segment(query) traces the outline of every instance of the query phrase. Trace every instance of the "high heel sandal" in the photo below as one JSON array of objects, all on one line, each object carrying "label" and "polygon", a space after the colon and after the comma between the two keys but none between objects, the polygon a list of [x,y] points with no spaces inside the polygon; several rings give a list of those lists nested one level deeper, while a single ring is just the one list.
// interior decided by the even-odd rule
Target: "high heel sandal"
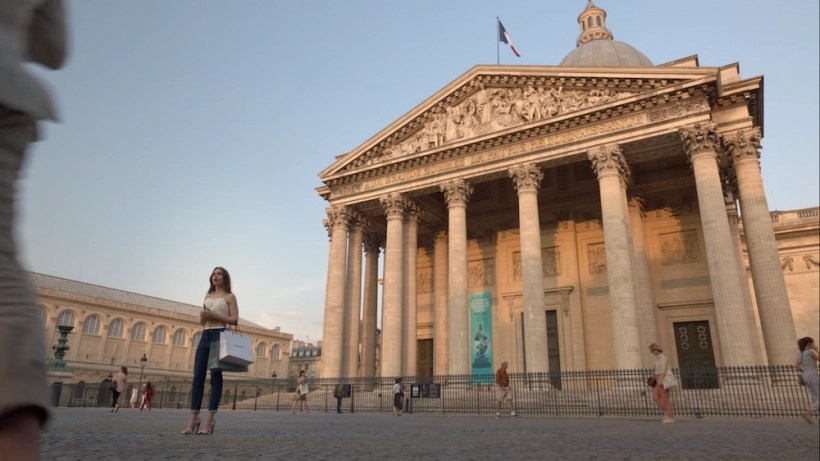
[{"label": "high heel sandal", "polygon": [[200,424],[201,426],[201,422],[198,417],[195,424],[191,425],[183,431],[181,431],[181,434],[189,435],[192,434],[196,434],[200,433],[199,430]]},{"label": "high heel sandal", "polygon": [[211,426],[206,428],[206,430],[196,432],[198,433],[196,434],[205,435],[213,435],[215,426],[215,420],[212,420],[210,425]]}]

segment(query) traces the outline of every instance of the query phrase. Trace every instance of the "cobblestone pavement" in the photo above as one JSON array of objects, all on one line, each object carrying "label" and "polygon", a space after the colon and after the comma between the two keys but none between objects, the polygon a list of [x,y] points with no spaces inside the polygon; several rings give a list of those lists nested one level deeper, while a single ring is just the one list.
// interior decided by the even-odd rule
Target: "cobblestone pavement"
[{"label": "cobblestone pavement", "polygon": [[43,438],[42,460],[295,460],[382,460],[403,459],[426,460],[545,460],[568,459],[599,460],[697,460],[701,459],[760,460],[820,460],[820,424],[806,424],[802,419],[679,419],[675,424],[661,424],[658,419],[638,418],[539,417],[449,416],[441,415],[343,414],[316,412],[292,415],[287,412],[259,411],[223,411],[218,414],[215,435],[182,435],[189,414],[183,410],[155,410],[151,412],[125,409],[113,414],[102,408],[55,408],[52,421]]}]

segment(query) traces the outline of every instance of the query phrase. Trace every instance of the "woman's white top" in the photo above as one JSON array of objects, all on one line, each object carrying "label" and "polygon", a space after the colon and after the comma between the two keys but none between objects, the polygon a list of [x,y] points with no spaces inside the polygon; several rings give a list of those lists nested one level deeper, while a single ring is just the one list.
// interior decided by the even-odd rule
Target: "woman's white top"
[{"label": "woman's white top", "polygon": [[[227,316],[229,315],[229,305],[224,298],[210,298],[206,297],[204,301],[204,305],[208,310]],[[206,329],[217,329],[224,328],[224,324],[220,325],[211,325],[206,327]]]}]

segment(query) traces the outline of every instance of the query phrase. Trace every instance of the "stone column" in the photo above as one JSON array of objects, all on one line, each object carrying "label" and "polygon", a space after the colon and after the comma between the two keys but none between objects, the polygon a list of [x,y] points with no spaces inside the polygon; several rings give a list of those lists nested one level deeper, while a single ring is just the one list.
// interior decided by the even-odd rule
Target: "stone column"
[{"label": "stone column", "polygon": [[434,351],[434,375],[448,375],[448,330],[447,326],[448,312],[448,239],[446,231],[436,232],[434,243],[434,259],[433,263],[434,279],[434,341],[433,345]]},{"label": "stone column", "polygon": [[713,122],[695,124],[680,130],[680,136],[693,168],[711,283],[720,338],[723,366],[743,366],[753,363],[749,346],[751,338],[745,319],[742,292],[736,270],[736,259],[732,252],[734,248],[724,204],[724,198],[717,161],[718,153],[720,149],[720,137]]},{"label": "stone column", "polygon": [[407,203],[404,249],[404,276],[403,289],[404,293],[403,300],[402,319],[404,346],[402,350],[403,376],[416,376],[417,372],[417,271],[418,245],[418,222],[420,211],[414,203]]},{"label": "stone column", "polygon": [[615,355],[618,369],[642,369],[640,336],[638,326],[631,247],[632,243],[626,204],[626,185],[630,172],[619,145],[604,145],[590,150],[588,156],[597,175],[599,184],[605,244],[610,307],[612,318]]},{"label": "stone column", "polygon": [[760,170],[759,153],[761,134],[760,129],[756,127],[750,130],[742,130],[726,139],[737,179],[741,214],[755,293],[769,365],[785,365],[793,363],[796,332],[772,223],[763,186]]},{"label": "stone column", "polygon": [[378,263],[381,239],[377,234],[367,233],[364,239],[365,252],[366,256],[365,263],[364,284],[363,315],[361,335],[361,377],[376,377],[376,344],[378,297]]},{"label": "stone column", "polygon": [[342,376],[347,377],[356,377],[359,365],[359,338],[361,306],[361,298],[363,231],[364,221],[357,212],[351,216],[351,226],[349,232],[349,244],[348,248],[345,301],[344,310],[344,322],[343,345],[344,350]]},{"label": "stone column", "polygon": [[466,207],[473,190],[464,180],[456,179],[440,185],[448,207],[449,234],[448,263],[448,341],[449,353],[448,362],[449,370],[448,374],[470,374],[470,364],[471,340],[470,333],[467,264]]},{"label": "stone column", "polygon": [[[749,365],[765,365],[765,356],[758,332],[757,322],[755,318],[752,299],[749,288],[749,280],[742,255],[742,244],[739,231],[739,224],[740,220],[735,199],[736,181],[728,181],[724,179],[724,186],[729,189],[725,195],[725,203],[731,237],[734,244],[734,249],[733,253],[735,257],[737,266],[736,271],[739,281],[744,309],[746,323],[748,328],[751,333],[751,340],[750,347],[752,350],[751,354],[753,362]],[[723,173],[730,170],[724,170]]]},{"label": "stone column", "polygon": [[379,198],[387,217],[387,227],[383,283],[382,322],[381,351],[381,377],[396,377],[401,376],[403,370],[402,357],[402,308],[403,286],[403,253],[404,215],[407,204],[405,198],[399,194],[390,194]]},{"label": "stone column", "polygon": [[533,164],[522,164],[509,168],[508,173],[518,193],[519,201],[519,216],[521,263],[522,307],[524,318],[525,372],[549,372],[547,342],[546,319],[545,311],[541,236],[537,196],[543,173]]},{"label": "stone column", "polygon": [[654,361],[654,357],[649,351],[647,345],[653,342],[660,343],[659,339],[652,292],[652,284],[646,248],[643,219],[644,215],[643,211],[644,205],[642,198],[634,194],[628,201],[628,210],[632,237],[633,273],[635,288],[635,294],[641,342],[643,354],[643,367],[649,367]]},{"label": "stone column", "polygon": [[347,251],[347,236],[349,225],[350,210],[344,206],[332,206],[327,209],[328,219],[326,223],[331,232],[329,263],[327,280],[323,330],[321,378],[339,378],[342,373],[343,350],[342,349],[344,318],[345,286],[345,274]]}]

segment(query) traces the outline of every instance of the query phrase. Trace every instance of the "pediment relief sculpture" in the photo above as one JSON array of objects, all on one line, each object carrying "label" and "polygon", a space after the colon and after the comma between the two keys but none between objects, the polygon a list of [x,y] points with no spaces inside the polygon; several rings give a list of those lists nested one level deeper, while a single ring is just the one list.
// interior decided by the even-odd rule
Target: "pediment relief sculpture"
[{"label": "pediment relief sculpture", "polygon": [[414,154],[505,129],[534,122],[604,104],[634,95],[631,93],[608,88],[583,90],[566,90],[563,86],[551,87],[530,86],[506,88],[482,88],[456,105],[437,108],[425,115],[427,120],[409,136],[398,142],[378,145],[351,163],[346,169],[355,169]]}]

